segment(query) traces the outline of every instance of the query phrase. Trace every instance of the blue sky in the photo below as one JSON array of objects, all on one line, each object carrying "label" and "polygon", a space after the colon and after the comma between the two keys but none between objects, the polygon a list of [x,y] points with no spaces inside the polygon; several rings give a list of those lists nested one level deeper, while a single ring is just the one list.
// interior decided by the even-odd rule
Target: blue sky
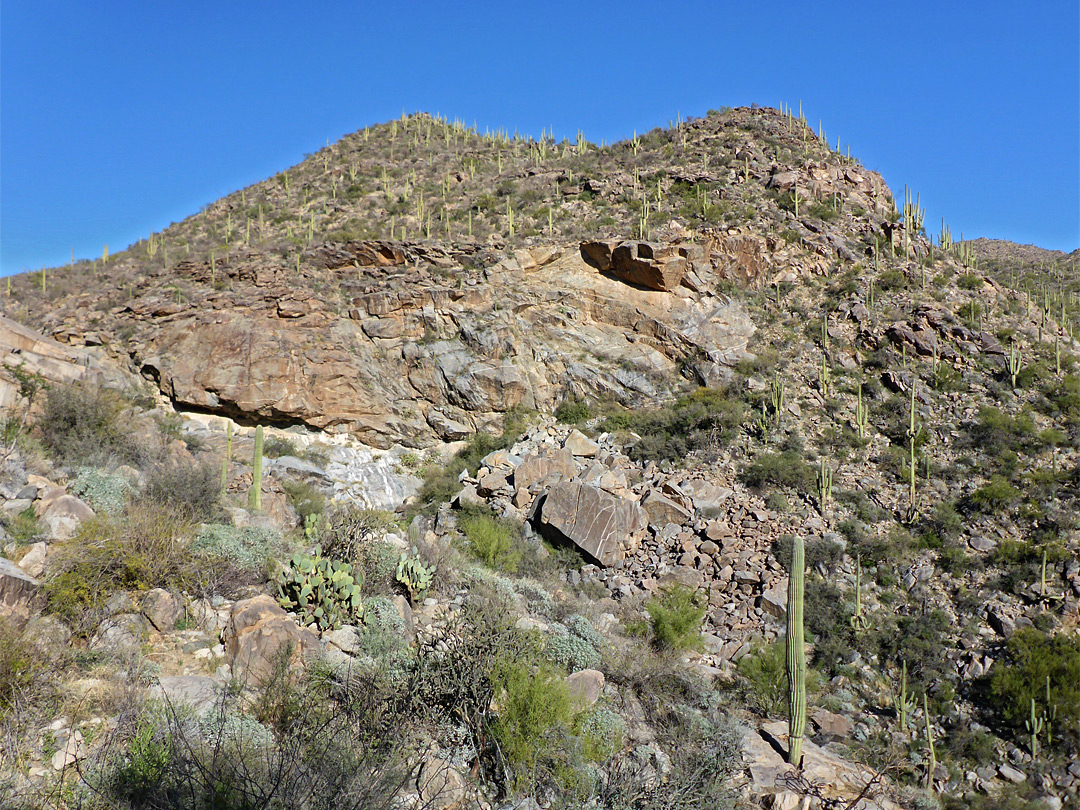
[{"label": "blue sky", "polygon": [[4,0],[0,8],[0,273],[10,273],[98,255],[106,243],[113,252],[226,194],[290,166],[331,139],[406,111],[426,110],[490,127],[574,137],[579,127],[591,141],[611,141],[720,106],[799,104],[815,129],[820,118],[831,143],[837,138],[900,193],[905,183],[920,194],[931,231],[945,218],[955,235],[999,237],[1069,251],[1080,246],[1080,5],[1074,0],[1046,2],[788,2],[633,2],[295,2],[76,2]]}]

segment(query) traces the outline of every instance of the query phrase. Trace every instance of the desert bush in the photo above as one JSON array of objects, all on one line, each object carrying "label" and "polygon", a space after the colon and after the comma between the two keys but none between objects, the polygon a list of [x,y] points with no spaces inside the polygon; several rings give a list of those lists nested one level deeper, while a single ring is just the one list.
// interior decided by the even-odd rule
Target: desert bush
[{"label": "desert bush", "polygon": [[44,535],[44,527],[39,520],[33,506],[28,508],[14,515],[5,514],[2,519],[3,525],[14,542],[21,545],[35,542]]},{"label": "desert bush", "polygon": [[569,728],[574,718],[574,703],[561,671],[551,664],[543,663],[535,667],[526,661],[506,660],[499,662],[491,674],[498,713],[492,724],[492,731],[515,777],[516,788],[524,788],[539,782],[541,761],[559,747],[558,736]]},{"label": "desert bush", "polygon": [[591,418],[593,414],[587,401],[571,398],[563,401],[554,412],[554,416],[561,422],[569,424],[579,425]]},{"label": "desert bush", "polygon": [[[987,693],[989,703],[996,716],[1018,734],[1024,733],[1024,724],[1030,717],[1031,699],[1035,700],[1037,713],[1047,709],[1057,744],[1075,753],[1079,743],[1077,731],[1080,726],[1080,640],[1065,634],[1049,635],[1035,628],[1019,628],[1006,644],[1006,660],[997,663],[988,676]],[[1047,706],[1047,681],[1048,677],[1051,706]]]},{"label": "desert bush", "polygon": [[691,672],[672,660],[643,654],[633,651],[623,665],[612,669],[609,679],[632,693],[640,705],[646,721],[657,733],[657,744],[670,758],[670,769],[660,778],[658,763],[642,757],[639,747],[618,752],[605,767],[597,792],[598,805],[606,810],[716,810],[734,807],[734,797],[729,787],[732,774],[741,767],[738,730],[730,719],[718,693]]},{"label": "desert bush", "polygon": [[277,458],[285,456],[299,457],[301,452],[295,443],[290,439],[279,437],[272,437],[265,440],[263,448],[264,455],[268,458]]},{"label": "desert bush", "polygon": [[479,560],[492,569],[508,573],[515,573],[518,569],[524,552],[521,526],[515,522],[497,517],[485,509],[475,507],[464,510],[458,521],[458,527],[464,537],[469,549]]},{"label": "desert bush", "polygon": [[307,482],[284,476],[280,481],[282,488],[289,498],[291,504],[303,521],[310,516],[322,515],[326,509],[326,496],[319,488]]},{"label": "desert bush", "polygon": [[296,686],[281,685],[272,696],[272,712],[260,723],[255,707],[233,691],[225,690],[212,711],[196,720],[170,706],[148,704],[128,714],[81,769],[85,793],[116,810],[207,810],[247,810],[331,807],[358,810],[393,807],[409,776],[401,735],[378,735],[352,711],[327,701],[324,693],[309,682]]},{"label": "desert bush", "polygon": [[791,488],[804,493],[813,492],[815,485],[815,473],[814,468],[804,462],[801,455],[789,450],[779,453],[767,452],[759,455],[742,473],[742,479],[748,486],[761,487],[768,485]]},{"label": "desert bush", "polygon": [[877,286],[883,291],[890,291],[906,289],[908,285],[908,280],[903,271],[897,268],[890,268],[880,273],[877,278]]},{"label": "desert bush", "polygon": [[51,682],[52,668],[49,661],[29,641],[12,621],[5,617],[0,619],[0,722],[5,722],[13,712],[17,714],[27,702],[36,700]]},{"label": "desert bush", "polygon": [[107,466],[110,462],[138,464],[145,460],[147,453],[128,428],[130,420],[123,417],[127,404],[120,394],[110,389],[82,382],[67,386],[53,386],[48,390],[39,427],[42,442],[53,458],[65,464],[89,466]]},{"label": "desert bush", "polygon": [[[325,527],[320,539],[324,554],[333,558],[345,560],[362,569],[371,568],[370,562],[376,567],[380,555],[376,550],[385,535],[400,528],[393,514],[385,511],[367,509],[351,502],[335,502],[327,509]],[[392,566],[379,575],[375,570],[365,570],[367,582],[380,581],[393,574]],[[393,556],[392,548],[387,554]]]},{"label": "desert bush", "polygon": [[1034,421],[1029,413],[1022,412],[1013,417],[992,406],[982,406],[979,410],[977,422],[969,429],[970,445],[976,448],[993,448],[997,451],[1008,450],[1015,452],[1029,451],[1037,448],[1037,430]]},{"label": "desert bush", "polygon": [[122,510],[127,497],[133,490],[131,483],[123,476],[115,473],[111,474],[96,468],[86,467],[79,470],[76,477],[69,486],[69,491],[88,503],[97,512],[103,512],[107,514],[117,514]]},{"label": "desert bush", "polygon": [[199,464],[186,461],[163,461],[153,465],[149,470],[143,494],[149,500],[163,507],[184,513],[193,521],[214,519],[220,512],[220,473],[209,464]]},{"label": "desert bush", "polygon": [[463,470],[468,470],[472,476],[477,472],[481,459],[495,450],[510,448],[520,435],[525,419],[518,413],[508,413],[506,417],[507,424],[499,438],[483,432],[475,434],[462,449],[444,465],[431,464],[425,470],[421,489],[418,495],[418,511],[434,514],[442,503],[450,502],[462,487],[458,479]]},{"label": "desert bush", "polygon": [[121,516],[100,516],[84,521],[73,539],[50,547],[50,568],[44,587],[49,609],[71,622],[80,633],[89,631],[99,617],[99,610],[113,593],[120,589],[179,588],[194,586],[203,576],[199,561],[189,550],[188,541],[192,528],[189,516],[176,508],[141,501],[129,503]]},{"label": "desert bush", "polygon": [[595,669],[601,665],[601,651],[605,645],[603,638],[596,632],[584,617],[576,614],[567,619],[566,624],[555,624],[551,627],[553,631],[545,640],[545,657],[551,662],[561,666],[571,673],[585,669]]},{"label": "desert bush", "polygon": [[606,431],[630,430],[642,437],[630,449],[630,456],[636,460],[670,461],[681,460],[690,452],[706,449],[724,444],[736,434],[745,414],[745,403],[740,399],[730,395],[726,390],[711,388],[700,388],[692,393],[679,398],[671,405],[660,409],[640,411],[627,411],[607,416],[599,427]]},{"label": "desert bush", "polygon": [[771,644],[762,645],[741,658],[737,665],[739,673],[745,678],[749,688],[749,696],[752,706],[765,717],[775,716],[786,703],[787,697],[786,690],[785,647],[783,641],[777,641]]},{"label": "desert bush", "polygon": [[645,606],[650,618],[654,641],[660,649],[682,651],[702,648],[701,625],[708,605],[701,593],[685,586],[677,584],[666,589],[657,597],[651,598]]},{"label": "desert bush", "polygon": [[1015,504],[1021,497],[1022,493],[1002,476],[994,475],[988,483],[974,491],[964,502],[973,510],[988,514],[994,514]]},{"label": "desert bush", "polygon": [[252,575],[264,575],[270,557],[283,552],[283,540],[280,534],[273,530],[249,526],[240,528],[218,524],[210,524],[201,528],[189,546],[191,552],[205,555],[213,559],[227,560],[240,572]]}]

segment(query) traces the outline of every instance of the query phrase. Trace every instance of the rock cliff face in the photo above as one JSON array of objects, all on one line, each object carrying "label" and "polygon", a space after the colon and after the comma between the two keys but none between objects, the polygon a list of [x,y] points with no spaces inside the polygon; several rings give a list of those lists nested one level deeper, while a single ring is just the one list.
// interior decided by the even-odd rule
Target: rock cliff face
[{"label": "rock cliff face", "polygon": [[[579,246],[522,250],[482,271],[469,271],[447,259],[436,265],[403,244],[375,243],[348,244],[345,255],[325,254],[321,257],[348,297],[344,302],[329,301],[289,282],[271,257],[256,255],[213,269],[228,280],[229,289],[214,290],[209,267],[194,263],[180,266],[192,283],[193,296],[181,306],[152,292],[111,313],[111,331],[130,334],[126,349],[136,369],[154,380],[176,407],[221,412],[250,421],[293,423],[352,435],[373,446],[428,446],[440,440],[457,440],[500,421],[502,413],[516,407],[551,410],[566,396],[606,396],[634,406],[671,397],[683,374],[704,384],[724,381],[729,366],[743,357],[754,327],[744,308],[723,296],[685,286],[653,290],[597,270]],[[689,254],[698,285],[714,271],[702,246],[664,247],[629,242],[615,251],[633,252],[638,270],[670,266],[669,254],[687,271]],[[81,314],[76,307],[58,333],[73,340]],[[348,257],[367,266],[334,267]]]},{"label": "rock cliff face", "polygon": [[[0,315],[0,362],[6,370],[17,369],[26,374],[38,375],[46,383],[70,384],[88,377],[99,383],[118,388],[127,388],[140,384],[139,378],[122,370],[98,349],[66,345],[45,337],[21,324]],[[21,398],[17,379],[9,371],[0,375],[0,411],[9,412],[18,408]]]}]

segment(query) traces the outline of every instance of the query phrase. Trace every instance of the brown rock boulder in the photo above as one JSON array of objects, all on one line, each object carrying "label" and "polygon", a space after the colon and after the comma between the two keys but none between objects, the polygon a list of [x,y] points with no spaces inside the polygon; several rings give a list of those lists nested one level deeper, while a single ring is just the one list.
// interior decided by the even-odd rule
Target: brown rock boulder
[{"label": "brown rock boulder", "polygon": [[40,601],[39,584],[37,580],[29,576],[16,565],[5,558],[0,558],[0,617],[12,617],[20,624],[26,621],[36,609]]},{"label": "brown rock boulder", "polygon": [[619,561],[635,548],[647,529],[648,517],[638,504],[614,496],[596,487],[573,483],[558,483],[550,489],[539,511],[539,523],[573,543],[602,565],[609,566]]},{"label": "brown rock boulder", "polygon": [[692,516],[689,510],[657,490],[652,488],[646,495],[640,503],[648,516],[649,523],[655,526],[662,527],[670,523],[676,524],[681,526],[690,522]]},{"label": "brown rock boulder", "polygon": [[520,491],[529,489],[532,485],[552,476],[556,477],[560,480],[570,480],[576,475],[577,469],[572,452],[566,448],[547,455],[530,455],[525,457],[522,462],[514,471],[514,485],[516,490]]},{"label": "brown rock boulder", "polygon": [[686,258],[674,247],[662,246],[648,242],[630,242],[622,243],[612,251],[610,272],[621,280],[650,289],[661,291],[671,291],[678,287],[687,269]]},{"label": "brown rock boulder", "polygon": [[90,507],[78,498],[72,495],[64,494],[51,500],[40,514],[40,520],[47,527],[49,540],[53,541],[70,539],[76,532],[80,524],[84,521],[94,517],[94,512]]},{"label": "brown rock boulder", "polygon": [[262,683],[271,676],[281,658],[288,655],[290,669],[300,665],[321,647],[319,640],[310,630],[300,628],[292,616],[284,610],[268,595],[260,595],[237,603],[233,607],[231,617],[224,633],[226,654],[234,676],[255,683]]},{"label": "brown rock boulder", "polygon": [[565,682],[575,701],[582,708],[591,707],[597,703],[602,695],[605,684],[605,677],[603,673],[594,669],[584,669],[573,673],[566,677]]}]

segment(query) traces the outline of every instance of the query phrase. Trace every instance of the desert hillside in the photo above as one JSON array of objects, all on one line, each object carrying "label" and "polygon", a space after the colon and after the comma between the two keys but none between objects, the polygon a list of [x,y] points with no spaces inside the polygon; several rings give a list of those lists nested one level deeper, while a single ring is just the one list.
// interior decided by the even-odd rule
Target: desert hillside
[{"label": "desert hillside", "polygon": [[888,185],[788,109],[727,108],[610,144],[525,138],[419,113],[365,128],[119,252],[10,279],[0,299],[0,405],[3,409],[0,672],[0,805],[16,808],[716,808],[1064,808],[1078,803],[1080,729],[1080,256],[928,229],[917,194]]}]

